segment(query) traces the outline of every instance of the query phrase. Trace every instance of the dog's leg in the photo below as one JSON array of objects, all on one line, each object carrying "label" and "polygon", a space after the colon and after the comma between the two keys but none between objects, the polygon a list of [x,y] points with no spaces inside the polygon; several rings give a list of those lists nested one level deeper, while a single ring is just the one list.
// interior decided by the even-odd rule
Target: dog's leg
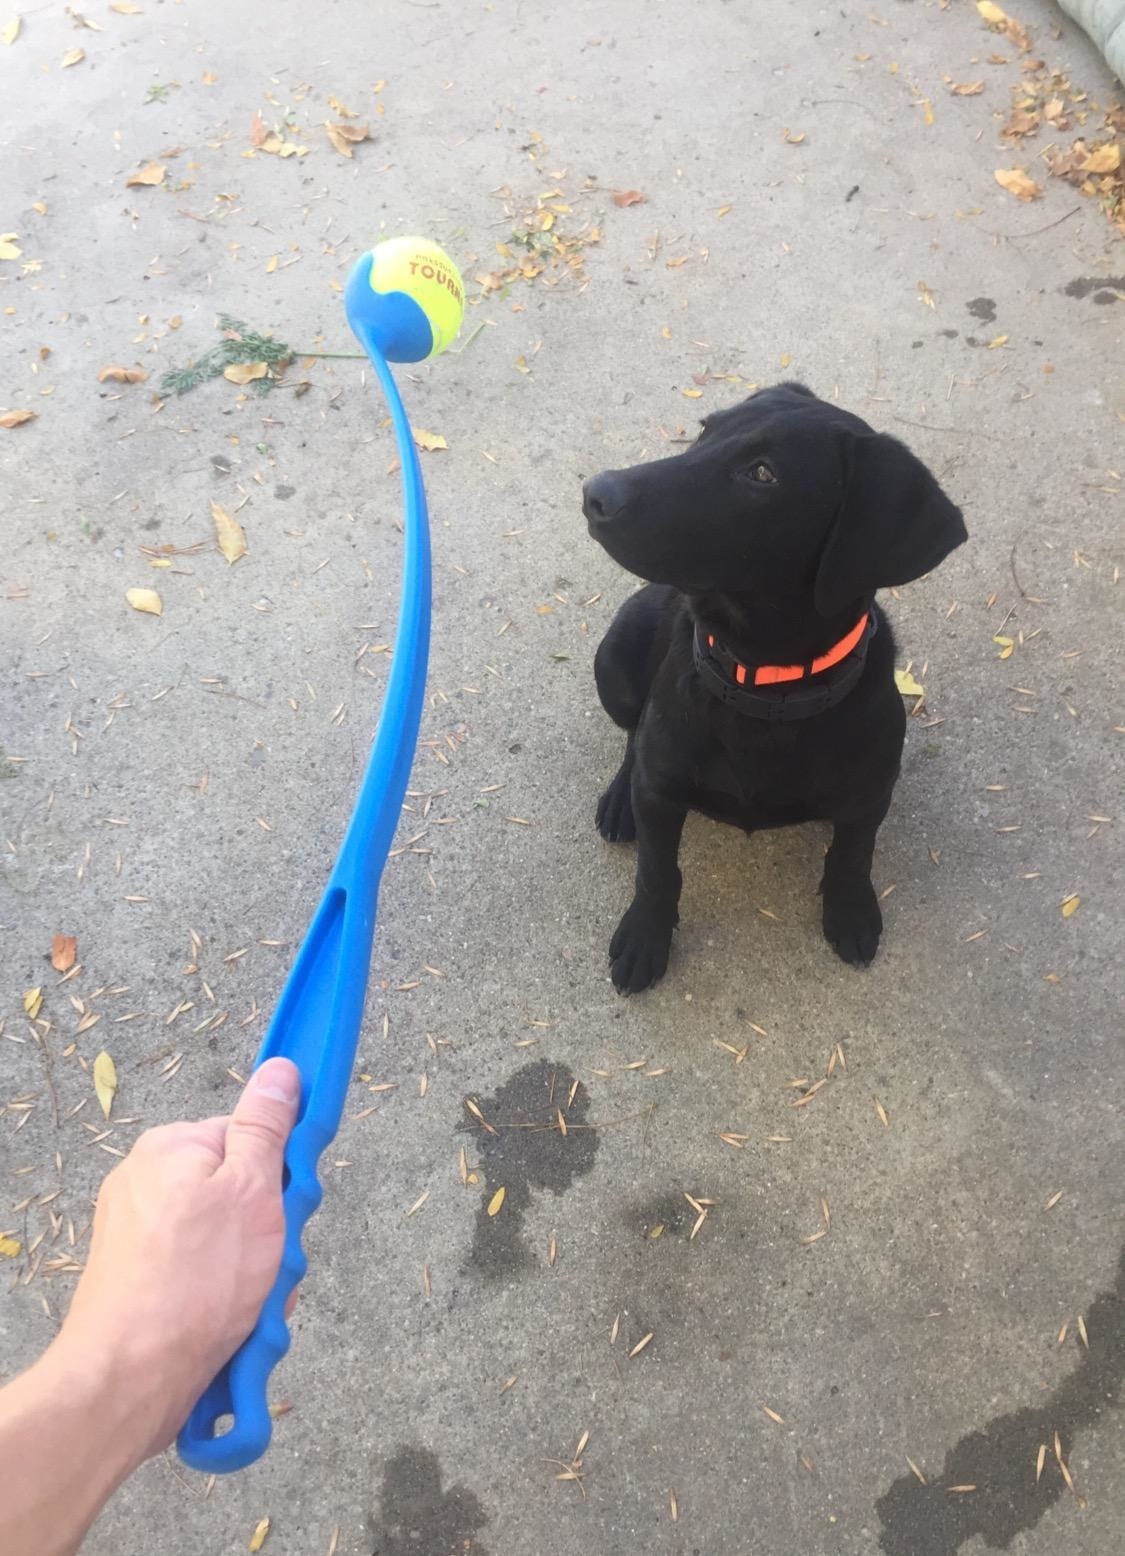
[{"label": "dog's leg", "polygon": [[620,769],[599,800],[596,813],[596,826],[602,838],[609,842],[632,842],[636,835],[631,796],[631,786],[634,758],[634,737],[630,732],[627,741],[625,754]]},{"label": "dog's leg", "polygon": [[876,956],[882,929],[882,915],[870,876],[877,831],[889,806],[889,798],[876,809],[861,818],[835,822],[832,842],[826,856],[821,888],[823,895],[823,933],[842,960],[851,965],[868,965]]},{"label": "dog's leg", "polygon": [[619,993],[628,994],[642,991],[661,979],[667,967],[673,929],[678,921],[678,905],[683,880],[676,860],[687,808],[639,789],[633,782],[632,809],[639,844],[634,899],[612,937],[609,952],[613,982]]}]

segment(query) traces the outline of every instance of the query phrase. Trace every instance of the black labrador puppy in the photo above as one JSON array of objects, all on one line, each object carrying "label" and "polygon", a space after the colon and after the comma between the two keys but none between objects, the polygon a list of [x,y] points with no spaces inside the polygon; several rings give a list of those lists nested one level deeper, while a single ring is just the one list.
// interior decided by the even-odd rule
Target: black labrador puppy
[{"label": "black labrador puppy", "polygon": [[877,831],[889,808],[904,741],[906,715],[893,678],[895,643],[874,591],[917,579],[968,537],[962,517],[928,470],[904,445],[796,383],[783,383],[705,419],[698,441],[678,456],[595,476],[583,486],[589,532],[621,566],[649,582],[622,605],[596,653],[596,680],[603,707],[628,736],[623,764],[597,806],[597,825],[605,840],[638,842],[635,894],[609,945],[613,982],[621,994],[645,990],[665,973],[682,881],[676,857],[689,808],[751,831],[823,819],[834,828],[821,882],[824,935],[845,962],[865,966],[876,954],[883,922],[870,874]]}]

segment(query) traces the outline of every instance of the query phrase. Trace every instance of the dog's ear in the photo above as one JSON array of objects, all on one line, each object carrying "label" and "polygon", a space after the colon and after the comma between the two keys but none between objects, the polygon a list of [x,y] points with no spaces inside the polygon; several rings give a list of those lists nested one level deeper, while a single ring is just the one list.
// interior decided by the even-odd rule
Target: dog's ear
[{"label": "dog's ear", "polygon": [[820,615],[835,615],[849,603],[882,588],[913,581],[935,567],[968,536],[960,511],[947,497],[932,474],[910,450],[893,437],[872,432],[856,433],[848,429],[844,434],[845,483],[842,499],[818,565],[813,600]]}]

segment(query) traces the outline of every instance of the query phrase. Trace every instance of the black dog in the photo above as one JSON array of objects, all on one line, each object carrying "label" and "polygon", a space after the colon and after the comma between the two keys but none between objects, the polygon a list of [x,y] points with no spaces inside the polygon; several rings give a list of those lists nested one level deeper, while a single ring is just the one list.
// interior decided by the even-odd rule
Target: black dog
[{"label": "black dog", "polygon": [[868,964],[876,954],[883,922],[870,874],[877,831],[889,807],[904,741],[905,714],[893,677],[895,643],[874,591],[919,578],[968,537],[960,514],[922,463],[902,444],[796,384],[786,382],[706,419],[699,440],[679,456],[596,476],[583,487],[589,531],[619,564],[649,582],[622,606],[596,653],[596,680],[603,707],[628,736],[623,764],[597,806],[597,826],[607,841],[638,839],[635,896],[609,944],[613,982],[621,993],[641,992],[665,973],[682,881],[676,855],[689,808],[750,831],[820,819],[834,827],[822,878],[824,935],[846,963]]}]

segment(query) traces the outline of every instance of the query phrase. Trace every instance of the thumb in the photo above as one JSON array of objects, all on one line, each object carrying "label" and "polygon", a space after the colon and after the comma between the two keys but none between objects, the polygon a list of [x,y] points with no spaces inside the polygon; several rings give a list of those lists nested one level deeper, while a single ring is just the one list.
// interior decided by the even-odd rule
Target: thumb
[{"label": "thumb", "polygon": [[296,1066],[287,1059],[275,1058],[267,1061],[254,1072],[236,1104],[227,1129],[225,1147],[225,1159],[239,1164],[272,1183],[280,1183],[284,1147],[296,1119],[300,1090],[300,1076]]}]

